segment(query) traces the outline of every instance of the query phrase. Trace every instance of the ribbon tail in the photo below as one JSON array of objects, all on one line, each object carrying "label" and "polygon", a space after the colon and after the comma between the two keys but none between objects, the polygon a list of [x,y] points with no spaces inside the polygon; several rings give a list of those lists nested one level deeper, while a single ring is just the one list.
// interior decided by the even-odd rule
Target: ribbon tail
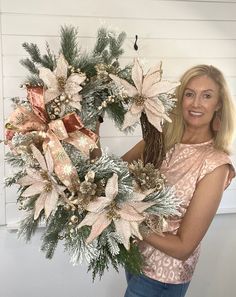
[{"label": "ribbon tail", "polygon": [[49,140],[47,144],[50,150],[54,163],[54,170],[56,174],[62,183],[72,192],[74,192],[77,188],[79,184],[79,177],[76,169],[73,165],[70,159],[60,142],[56,136],[53,132],[49,130],[47,134],[48,134]]},{"label": "ribbon tail", "polygon": [[71,144],[76,147],[79,151],[88,157],[91,149],[97,148],[97,146],[93,139],[79,130],[76,131],[71,133],[69,133],[69,137],[66,139],[65,140],[66,142]]},{"label": "ribbon tail", "polygon": [[27,97],[31,104],[33,110],[37,117],[38,116],[44,123],[48,122],[48,117],[45,106],[44,94],[44,90],[42,86],[39,86],[35,87],[27,87],[27,92],[28,96]]}]

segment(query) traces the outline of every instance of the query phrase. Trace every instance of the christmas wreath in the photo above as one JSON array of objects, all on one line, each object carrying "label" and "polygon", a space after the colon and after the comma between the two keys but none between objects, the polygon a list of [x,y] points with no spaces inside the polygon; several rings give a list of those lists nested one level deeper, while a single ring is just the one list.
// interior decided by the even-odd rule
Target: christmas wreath
[{"label": "christmas wreath", "polygon": [[99,30],[95,46],[91,53],[82,53],[77,44],[77,29],[65,26],[61,30],[61,48],[58,55],[53,54],[48,44],[46,46],[46,54],[42,56],[36,44],[22,44],[31,57],[20,61],[32,73],[23,84],[27,91],[27,99],[13,98],[15,107],[6,124],[6,144],[11,148],[6,160],[13,166],[19,168],[17,173],[6,179],[6,185],[18,184],[20,186],[17,201],[20,207],[25,213],[25,218],[20,222],[19,235],[29,241],[39,226],[43,223],[42,248],[48,258],[52,258],[58,242],[62,241],[74,264],[86,260],[94,278],[97,274],[101,277],[110,264],[117,270],[120,265],[135,273],[142,271],[142,259],[135,239],[143,239],[139,228],[149,228],[161,233],[165,218],[178,215],[179,201],[175,198],[173,192],[165,184],[165,178],[154,165],[140,160],[129,165],[118,157],[105,154],[98,158],[91,159],[90,152],[97,147],[98,136],[94,132],[97,120],[107,112],[120,130],[132,129],[141,118],[161,132],[163,120],[170,121],[169,113],[174,104],[173,90],[178,84],[162,80],[162,72],[161,65],[152,68],[144,75],[139,59],[135,59],[134,63],[121,69],[119,65],[119,56],[123,53],[122,46],[126,33],[116,34],[103,28]]}]

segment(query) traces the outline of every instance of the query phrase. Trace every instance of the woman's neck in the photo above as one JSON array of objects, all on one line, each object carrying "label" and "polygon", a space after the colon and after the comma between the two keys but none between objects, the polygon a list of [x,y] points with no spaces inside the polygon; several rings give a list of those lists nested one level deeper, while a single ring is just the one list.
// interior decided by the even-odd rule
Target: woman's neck
[{"label": "woman's neck", "polygon": [[210,130],[206,131],[198,131],[194,129],[194,130],[187,128],[189,129],[185,129],[183,136],[181,140],[181,143],[188,144],[194,144],[206,142],[212,139],[213,137],[213,136]]}]

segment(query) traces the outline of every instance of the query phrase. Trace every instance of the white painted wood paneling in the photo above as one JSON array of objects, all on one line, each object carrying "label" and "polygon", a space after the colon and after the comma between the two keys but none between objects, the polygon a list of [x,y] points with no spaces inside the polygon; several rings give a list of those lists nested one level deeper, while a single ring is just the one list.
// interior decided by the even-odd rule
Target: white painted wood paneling
[{"label": "white painted wood paneling", "polygon": [[[4,152],[4,144],[0,142],[0,225],[5,223],[5,195],[4,180],[5,172],[4,167],[5,169],[4,157],[5,153]],[[3,77],[2,56],[2,36],[1,23],[0,26],[0,140],[4,139],[4,114],[3,93],[3,83],[2,77]],[[0,12],[1,10],[1,2],[0,4]]]},{"label": "white painted wood paneling", "polygon": [[6,210],[7,224],[14,224],[18,222],[18,223],[24,218],[25,214],[25,212],[18,209],[18,207],[15,202],[8,202],[6,205]]},{"label": "white painted wood paneling", "polygon": [[[61,24],[73,25],[80,28],[80,33],[82,36],[95,37],[96,35],[97,28],[103,24],[114,27],[113,28],[126,31],[128,37],[132,37],[136,34],[143,38],[163,38],[186,39],[236,39],[236,22],[232,21],[214,21],[210,22],[206,21],[187,20],[176,20],[132,19],[128,18],[124,21],[123,17],[113,19],[96,17],[76,17],[58,16],[34,15],[2,14],[2,31],[3,35],[28,35],[51,36],[58,35],[58,31]],[[50,24],[50,26],[45,26],[45,24]]]},{"label": "white painted wood paneling", "polygon": [[[40,14],[45,15],[74,16],[112,18],[122,18],[125,20],[130,18],[143,19],[163,19],[208,20],[235,20],[236,18],[235,12],[236,3],[229,1],[214,1],[214,3],[210,3],[209,1],[157,1],[149,0],[145,1],[135,0],[124,1],[108,0],[92,1],[94,0],[80,1],[74,0],[69,2],[65,1],[60,3],[60,5],[55,5],[55,1],[42,0],[38,2],[27,0],[16,1],[2,0],[2,9],[3,13],[31,14],[38,15]],[[214,5],[214,13],[211,12]]]}]

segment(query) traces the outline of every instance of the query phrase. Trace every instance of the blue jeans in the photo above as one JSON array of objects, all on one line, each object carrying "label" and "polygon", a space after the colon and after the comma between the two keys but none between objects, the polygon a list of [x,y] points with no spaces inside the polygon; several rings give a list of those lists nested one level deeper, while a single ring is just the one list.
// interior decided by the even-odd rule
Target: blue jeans
[{"label": "blue jeans", "polygon": [[189,281],[188,283],[178,284],[173,284],[163,283],[156,280],[154,280],[144,275],[133,275],[129,273],[126,273],[127,283],[128,281],[128,286],[124,297],[184,297],[188,288],[189,284]]}]

